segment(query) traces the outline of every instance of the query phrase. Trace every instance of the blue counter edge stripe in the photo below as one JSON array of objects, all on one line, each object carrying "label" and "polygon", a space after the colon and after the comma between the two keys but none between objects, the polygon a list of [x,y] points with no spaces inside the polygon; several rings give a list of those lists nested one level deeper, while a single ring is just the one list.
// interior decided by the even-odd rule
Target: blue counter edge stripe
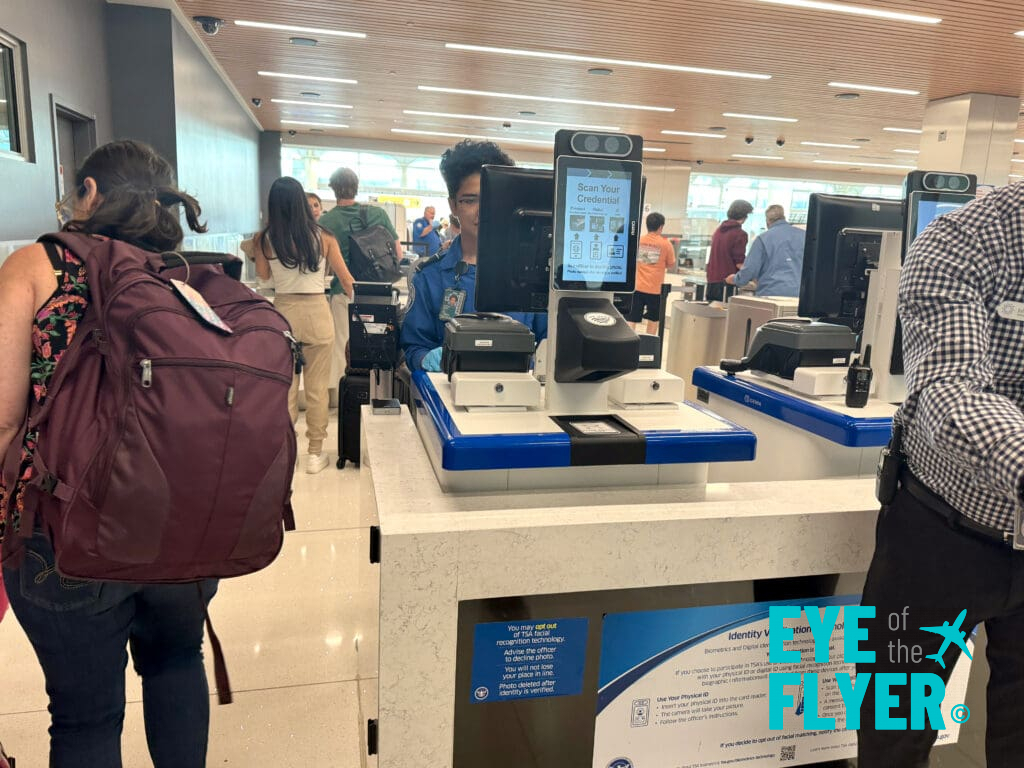
[{"label": "blue counter edge stripe", "polygon": [[[442,445],[442,467],[450,471],[565,467],[571,464],[570,437],[565,433],[467,436],[459,431],[426,372],[417,371],[412,374],[414,385],[422,398],[423,405],[437,429]],[[698,404],[689,404],[729,426],[730,430],[687,433],[681,442],[678,431],[652,431],[644,433],[647,443],[646,464],[692,463],[754,460],[756,450],[756,437],[751,431],[731,423]]]},{"label": "blue counter edge stripe", "polygon": [[692,385],[750,408],[750,403],[744,401],[744,396],[755,397],[763,406],[757,410],[767,415],[798,427],[843,446],[857,448],[886,446],[891,435],[892,418],[855,418],[820,407],[800,398],[758,387],[750,382],[703,368],[696,368],[693,373]]}]

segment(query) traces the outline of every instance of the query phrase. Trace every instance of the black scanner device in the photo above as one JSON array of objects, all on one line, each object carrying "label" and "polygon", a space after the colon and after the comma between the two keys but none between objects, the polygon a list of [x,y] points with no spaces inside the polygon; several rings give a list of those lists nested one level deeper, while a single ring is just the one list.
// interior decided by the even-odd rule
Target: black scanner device
[{"label": "black scanner device", "polygon": [[749,350],[742,360],[721,360],[720,368],[729,375],[748,370],[752,370],[792,380],[798,367],[846,367],[849,363],[850,354],[856,349],[856,337],[852,330],[844,326],[834,324],[795,319],[773,320],[758,328],[750,344]]}]

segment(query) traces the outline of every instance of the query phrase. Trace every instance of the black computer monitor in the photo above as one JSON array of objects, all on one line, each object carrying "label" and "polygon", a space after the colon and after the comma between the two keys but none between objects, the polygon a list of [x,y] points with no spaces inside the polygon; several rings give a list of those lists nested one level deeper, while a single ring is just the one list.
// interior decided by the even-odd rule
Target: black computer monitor
[{"label": "black computer monitor", "polygon": [[876,266],[881,231],[903,231],[904,221],[902,201],[812,193],[809,200],[807,225],[798,312],[803,317],[843,320],[852,310],[850,300],[863,301],[863,270],[873,254]]},{"label": "black computer monitor", "polygon": [[552,170],[486,165],[482,168],[481,179],[475,307],[479,311],[502,312],[547,312],[552,242],[554,182]]}]

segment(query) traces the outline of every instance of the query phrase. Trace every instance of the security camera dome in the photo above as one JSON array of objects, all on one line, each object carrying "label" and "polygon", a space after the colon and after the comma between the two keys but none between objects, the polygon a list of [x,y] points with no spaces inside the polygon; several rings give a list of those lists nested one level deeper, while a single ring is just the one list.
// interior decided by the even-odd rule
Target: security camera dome
[{"label": "security camera dome", "polygon": [[194,16],[192,20],[201,28],[204,33],[211,36],[216,35],[225,23],[223,19],[211,16],[199,15],[201,16]]}]

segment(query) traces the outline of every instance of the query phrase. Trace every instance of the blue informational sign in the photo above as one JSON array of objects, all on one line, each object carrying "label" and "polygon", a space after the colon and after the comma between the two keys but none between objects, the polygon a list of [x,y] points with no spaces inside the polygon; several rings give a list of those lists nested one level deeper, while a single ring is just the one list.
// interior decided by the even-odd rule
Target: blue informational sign
[{"label": "blue informational sign", "polygon": [[582,689],[589,621],[585,618],[562,618],[511,622],[482,623],[475,626],[470,698],[473,703],[529,699],[581,694]]}]

